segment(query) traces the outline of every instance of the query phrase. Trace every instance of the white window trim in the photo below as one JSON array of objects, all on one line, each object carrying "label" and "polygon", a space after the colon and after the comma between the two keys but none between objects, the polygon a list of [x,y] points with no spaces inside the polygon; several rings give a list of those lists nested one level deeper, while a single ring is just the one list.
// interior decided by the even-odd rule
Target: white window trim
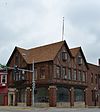
[{"label": "white window trim", "polygon": [[2,81],[4,75],[5,74],[1,75],[1,84],[3,84],[7,83],[7,75],[5,75],[5,83],[3,82]]}]

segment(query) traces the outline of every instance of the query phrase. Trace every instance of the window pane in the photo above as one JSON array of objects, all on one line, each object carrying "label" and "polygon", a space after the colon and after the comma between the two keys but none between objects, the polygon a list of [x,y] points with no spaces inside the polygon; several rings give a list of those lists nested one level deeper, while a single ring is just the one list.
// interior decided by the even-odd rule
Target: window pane
[{"label": "window pane", "polygon": [[64,87],[58,87],[57,92],[57,102],[68,102],[70,98],[68,97],[70,97],[68,89]]},{"label": "window pane", "polygon": [[35,102],[48,102],[49,101],[48,98],[48,88],[42,87],[38,88],[36,88],[37,92],[35,94]]},{"label": "window pane", "polygon": [[84,101],[84,90],[82,89],[75,89],[75,93],[74,96],[75,94],[74,100],[77,101]]},{"label": "window pane", "polygon": [[73,80],[76,80],[76,70],[74,70],[73,73]]},{"label": "window pane", "polygon": [[62,69],[62,77],[63,79],[67,79],[66,72],[66,68],[64,66]]},{"label": "window pane", "polygon": [[45,68],[43,67],[41,67],[40,72],[40,77],[41,79],[45,79]]},{"label": "window pane", "polygon": [[68,72],[68,79],[71,80],[71,69],[69,67]]},{"label": "window pane", "polygon": [[86,72],[83,72],[82,79],[82,81],[85,81],[86,74],[84,73]]},{"label": "window pane", "polygon": [[61,76],[61,71],[59,66],[56,66],[56,70],[57,78],[60,78]]}]

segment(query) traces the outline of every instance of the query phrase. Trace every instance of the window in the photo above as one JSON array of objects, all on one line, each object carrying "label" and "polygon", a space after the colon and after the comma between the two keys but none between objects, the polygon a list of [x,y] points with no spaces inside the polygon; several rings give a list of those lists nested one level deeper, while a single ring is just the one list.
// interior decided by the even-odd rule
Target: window
[{"label": "window", "polygon": [[76,101],[84,101],[84,90],[82,89],[75,89],[75,93],[74,96],[75,94],[74,101],[78,102]]},{"label": "window", "polygon": [[95,82],[97,85],[98,81],[98,77],[96,73],[95,78]]},{"label": "window", "polygon": [[61,76],[61,68],[58,66],[56,66],[56,72],[57,78],[60,78]]},{"label": "window", "polygon": [[83,61],[81,56],[78,56],[78,64],[81,65],[82,64],[82,60]]},{"label": "window", "polygon": [[78,72],[78,80],[81,81],[82,79],[82,75],[80,69]]},{"label": "window", "polygon": [[91,83],[93,83],[93,73],[91,73]]},{"label": "window", "polygon": [[58,87],[57,90],[57,102],[69,102],[70,98],[70,94],[68,89],[64,87]]},{"label": "window", "polygon": [[3,83],[7,83],[7,75],[1,75],[1,81],[2,85]]},{"label": "window", "polygon": [[35,67],[34,72],[34,79],[37,80],[37,69]]},{"label": "window", "polygon": [[65,61],[69,58],[68,57],[67,52],[62,52],[62,60]]},{"label": "window", "polygon": [[74,70],[73,73],[73,80],[76,80],[77,76],[76,78],[77,73],[76,75],[76,70]]},{"label": "window", "polygon": [[66,68],[64,67],[62,67],[62,77],[63,79],[67,79],[66,72]]},{"label": "window", "polygon": [[34,98],[35,102],[48,102],[49,101],[49,97],[48,94],[49,96],[48,92],[48,88],[44,87],[35,88],[37,89],[37,91]]},{"label": "window", "polygon": [[68,72],[68,80],[71,80],[71,69],[69,67]]},{"label": "window", "polygon": [[45,68],[43,67],[41,67],[40,72],[40,77],[41,79],[45,79]]},{"label": "window", "polygon": [[83,70],[82,74],[83,72],[82,77],[82,81],[85,81],[86,79],[86,74]]}]

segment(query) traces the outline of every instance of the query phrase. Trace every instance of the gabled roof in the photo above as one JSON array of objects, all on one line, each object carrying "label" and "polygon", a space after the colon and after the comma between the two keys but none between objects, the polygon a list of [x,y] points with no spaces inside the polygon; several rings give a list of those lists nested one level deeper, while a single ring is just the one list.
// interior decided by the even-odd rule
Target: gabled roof
[{"label": "gabled roof", "polygon": [[[71,55],[71,53],[67,45],[66,41],[61,41],[59,42],[50,44],[34,48],[30,49],[25,49],[17,47],[15,47],[15,50],[18,50],[19,52],[22,56],[26,62],[28,64],[32,64],[33,60],[34,60],[35,63],[47,61],[54,60],[57,54],[63,45],[65,45],[68,50],[70,55]],[[12,55],[13,55],[15,51],[13,51]],[[8,64],[10,60],[11,59],[9,59]]]},{"label": "gabled roof", "polygon": [[73,57],[74,57],[75,59],[80,51],[85,62],[87,69],[88,67],[88,65],[85,57],[81,47],[78,47],[70,49],[71,52]]},{"label": "gabled roof", "polygon": [[28,50],[28,56],[27,54],[28,58],[28,63],[32,63],[34,59],[34,62],[42,62],[47,61],[54,60],[55,57],[59,50],[62,46],[64,43],[64,41],[60,41],[62,42],[59,42],[47,45],[38,47],[37,48],[33,48]]},{"label": "gabled roof", "polygon": [[76,57],[80,49],[80,47],[75,47],[77,48],[71,48],[70,50],[72,54],[73,57]]}]

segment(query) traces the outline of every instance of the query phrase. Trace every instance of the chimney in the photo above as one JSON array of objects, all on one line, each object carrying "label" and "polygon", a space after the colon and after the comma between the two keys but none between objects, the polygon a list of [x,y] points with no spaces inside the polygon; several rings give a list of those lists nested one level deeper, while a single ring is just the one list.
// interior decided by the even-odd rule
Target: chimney
[{"label": "chimney", "polygon": [[100,59],[98,59],[98,64],[100,67]]}]

